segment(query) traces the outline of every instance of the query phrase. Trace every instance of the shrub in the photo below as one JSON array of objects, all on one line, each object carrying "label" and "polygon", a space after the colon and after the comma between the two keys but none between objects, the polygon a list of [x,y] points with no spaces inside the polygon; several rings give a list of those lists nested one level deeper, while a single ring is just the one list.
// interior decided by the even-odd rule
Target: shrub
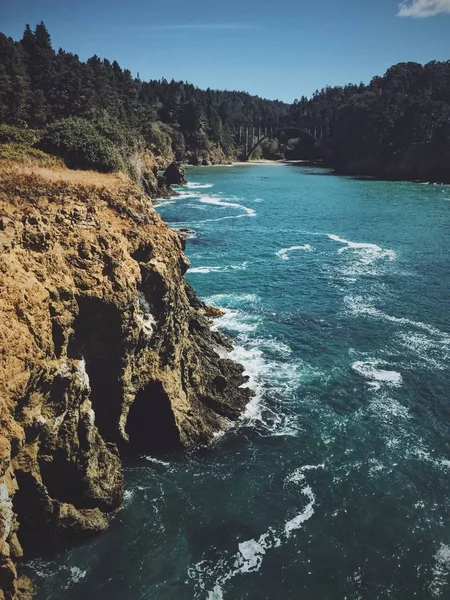
[{"label": "shrub", "polygon": [[40,146],[43,150],[61,157],[70,168],[91,169],[106,172],[125,170],[125,161],[118,148],[107,136],[106,127],[102,123],[96,124],[84,118],[71,117],[58,121],[49,126],[41,141]]},{"label": "shrub", "polygon": [[52,167],[64,166],[61,160],[29,145],[24,143],[12,142],[0,144],[0,160],[17,163],[36,163],[40,166],[54,168]]},{"label": "shrub", "polygon": [[11,142],[24,143],[31,145],[35,144],[38,141],[40,133],[39,131],[28,129],[22,129],[18,127],[10,125],[0,123],[0,143],[7,143]]}]

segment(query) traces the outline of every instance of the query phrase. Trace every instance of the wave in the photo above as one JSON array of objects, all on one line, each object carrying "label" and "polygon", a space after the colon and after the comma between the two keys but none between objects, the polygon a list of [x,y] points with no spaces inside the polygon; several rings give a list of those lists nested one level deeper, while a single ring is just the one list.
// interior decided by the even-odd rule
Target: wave
[{"label": "wave", "polygon": [[154,199],[153,202],[155,209],[161,208],[175,203],[175,200],[169,200],[162,198],[160,199],[156,198],[158,199]]},{"label": "wave", "polygon": [[178,196],[177,194],[175,201],[178,200],[183,200],[193,198],[197,198],[198,196],[199,195],[194,192],[190,192],[183,189],[176,189]]},{"label": "wave", "polygon": [[167,467],[171,467],[171,463],[161,460],[151,456],[146,456],[143,458],[148,461],[153,463]]},{"label": "wave", "polygon": [[190,189],[206,189],[214,187],[214,184],[208,183],[204,184],[195,182],[188,182],[185,187],[189,188]]},{"label": "wave", "polygon": [[205,303],[213,305],[220,304],[226,308],[232,306],[243,304],[250,304],[257,305],[260,300],[259,296],[255,294],[237,293],[221,293],[210,296],[204,299]]},{"label": "wave", "polygon": [[434,598],[439,598],[443,597],[443,588],[449,586],[450,568],[450,546],[441,543],[441,544],[434,557],[435,561],[433,569],[432,568],[433,579],[429,587],[431,593]]},{"label": "wave", "polygon": [[223,358],[229,358],[243,365],[245,370],[245,374],[249,379],[246,385],[256,392],[255,396],[250,400],[239,422],[231,427],[251,427],[258,431],[259,435],[272,437],[281,436],[297,436],[299,427],[298,417],[291,404],[299,387],[303,382],[322,376],[309,365],[300,360],[292,358],[292,350],[288,345],[273,337],[262,334],[264,324],[262,317],[258,314],[260,299],[252,294],[219,294],[206,299],[206,303],[219,307],[226,313],[214,322],[213,328],[232,335],[235,345],[232,352],[222,352]]},{"label": "wave", "polygon": [[379,369],[381,362],[375,359],[363,361],[356,361],[351,365],[352,369],[364,377],[368,380],[368,385],[372,387],[376,390],[380,389],[384,385],[395,387],[399,387],[402,383],[402,377],[400,373],[391,370]]},{"label": "wave", "polygon": [[238,265],[222,266],[204,266],[189,268],[187,272],[191,274],[194,273],[201,274],[205,274],[217,272],[224,272],[232,270],[246,270],[248,264],[248,260]]},{"label": "wave", "polygon": [[397,256],[394,250],[384,249],[376,244],[355,242],[344,239],[334,234],[327,234],[327,237],[332,240],[345,245],[344,247],[340,248],[338,252],[342,253],[347,250],[357,250],[361,261],[367,265],[372,264],[374,260],[386,258],[391,261],[395,260]]},{"label": "wave", "polygon": [[53,559],[37,558],[27,562],[27,566],[31,569],[36,577],[45,581],[52,577],[59,576],[59,577],[63,576],[65,580],[61,585],[64,590],[68,590],[75,584],[77,584],[85,578],[88,571],[73,565],[57,565]]},{"label": "wave", "polygon": [[276,252],[276,255],[282,260],[289,260],[288,252],[289,253],[295,251],[301,250],[308,251],[312,251],[312,247],[308,244],[303,245],[293,246],[286,248],[284,248]]},{"label": "wave", "polygon": [[236,208],[243,209],[248,216],[256,216],[256,211],[241,204],[233,202],[229,202],[225,201],[218,197],[212,196],[203,196],[199,198],[200,202],[221,207]]},{"label": "wave", "polygon": [[411,326],[428,332],[433,335],[438,336],[447,341],[450,342],[450,335],[433,326],[419,321],[415,321],[408,318],[389,315],[376,308],[361,296],[344,296],[344,303],[350,313],[356,316],[361,315],[371,316],[378,319],[398,324]]},{"label": "wave", "polygon": [[441,332],[444,337],[432,338],[428,335],[412,331],[398,334],[397,338],[403,347],[407,348],[408,351],[413,353],[418,357],[419,361],[436,370],[447,370],[450,357],[450,338]]},{"label": "wave", "polygon": [[216,196],[205,196],[199,196],[199,201],[204,204],[207,204],[217,206],[224,208],[229,208],[240,209],[244,211],[242,214],[238,215],[216,218],[218,219],[209,219],[201,221],[199,223],[213,222],[222,220],[238,218],[247,217],[253,217],[257,214],[255,210],[238,203],[225,201],[220,198]]},{"label": "wave", "polygon": [[296,470],[285,478],[284,485],[300,485],[300,494],[306,498],[307,503],[296,516],[288,520],[280,527],[270,527],[257,539],[252,539],[239,543],[237,552],[231,556],[220,558],[214,565],[209,561],[203,560],[188,569],[188,577],[197,582],[198,592],[194,598],[205,597],[209,600],[223,600],[228,582],[236,576],[259,572],[267,551],[278,548],[288,541],[295,531],[301,529],[302,525],[314,515],[315,496],[311,487],[305,483],[305,471],[323,469],[325,464],[319,465],[306,465]]}]

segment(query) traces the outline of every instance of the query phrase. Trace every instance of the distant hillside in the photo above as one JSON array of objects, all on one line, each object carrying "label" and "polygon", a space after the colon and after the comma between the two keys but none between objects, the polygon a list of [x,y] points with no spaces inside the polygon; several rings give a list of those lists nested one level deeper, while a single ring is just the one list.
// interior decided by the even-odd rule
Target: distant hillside
[{"label": "distant hillside", "polygon": [[376,175],[380,177],[406,179],[429,179],[450,182],[450,61],[442,62],[432,61],[424,66],[414,62],[400,63],[390,68],[383,77],[374,77],[369,85],[348,85],[344,87],[328,87],[315,93],[311,99],[303,98],[292,105],[289,111],[296,125],[313,128],[321,139],[320,146],[309,138],[301,138],[289,153],[291,157],[306,158],[321,156],[340,173]]},{"label": "distant hillside", "polygon": [[[450,181],[450,62],[431,62],[424,66],[416,63],[401,63],[390,68],[383,77],[374,77],[369,85],[355,84],[318,90],[310,99],[303,97],[291,104],[263,99],[246,93],[199,89],[188,83],[166,80],[143,82],[117,63],[94,56],[83,63],[75,54],[61,50],[54,52],[46,26],[41,22],[33,32],[27,24],[22,40],[15,41],[0,33],[0,123],[17,128],[0,131],[0,143],[15,142],[24,135],[22,129],[32,130],[33,148],[59,156],[71,167],[99,169],[105,171],[125,170],[136,179],[150,163],[161,168],[174,160],[195,164],[216,164],[242,158],[258,136],[268,132],[269,136],[255,152],[254,158],[321,158],[338,172],[392,178]],[[294,126],[304,131],[293,131]]]},{"label": "distant hillside", "polygon": [[[283,102],[266,100],[241,92],[201,90],[188,83],[164,80],[144,82],[134,77],[128,69],[122,69],[117,62],[93,56],[84,63],[76,55],[61,49],[56,52],[52,49],[51,38],[45,26],[42,22],[32,31],[27,24],[22,40],[16,42],[0,33],[0,122],[37,129],[50,128],[53,133],[51,145],[60,145],[59,150],[64,153],[61,131],[67,134],[67,129],[83,130],[85,137],[92,129],[91,125],[103,121],[103,131],[96,132],[104,137],[106,128],[109,138],[129,138],[124,131],[132,132],[136,143],[150,147],[160,155],[193,163],[223,162],[235,158],[242,150],[244,126],[275,127],[288,111],[289,106]],[[60,123],[68,118],[83,119],[90,123],[80,122]],[[115,139],[116,144],[129,144],[129,140]]]}]

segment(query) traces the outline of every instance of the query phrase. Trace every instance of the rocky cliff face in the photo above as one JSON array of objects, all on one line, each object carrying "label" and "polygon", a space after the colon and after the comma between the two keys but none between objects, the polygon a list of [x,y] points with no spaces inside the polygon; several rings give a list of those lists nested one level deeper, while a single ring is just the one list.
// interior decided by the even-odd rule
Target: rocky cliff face
[{"label": "rocky cliff face", "polygon": [[210,330],[205,308],[182,277],[188,266],[179,236],[165,226],[143,194],[123,176],[2,165],[0,181],[0,599],[26,598],[31,594],[29,582],[17,576],[16,562],[29,542],[83,537],[104,530],[122,502],[121,453],[132,452],[154,454],[205,443],[231,420],[237,418],[250,397],[242,367],[224,358],[229,342]]}]

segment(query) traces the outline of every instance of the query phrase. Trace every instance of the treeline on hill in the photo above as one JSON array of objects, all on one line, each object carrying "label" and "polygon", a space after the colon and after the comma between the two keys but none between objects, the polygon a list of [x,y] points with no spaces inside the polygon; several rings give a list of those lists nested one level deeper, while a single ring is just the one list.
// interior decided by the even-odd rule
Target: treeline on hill
[{"label": "treeline on hill", "polygon": [[[279,101],[269,101],[241,92],[201,90],[188,83],[167,80],[143,82],[117,63],[94,56],[83,63],[75,54],[61,50],[54,52],[46,26],[41,22],[33,32],[27,24],[22,40],[16,42],[0,33],[0,122],[7,125],[34,130],[34,145],[42,150],[62,157],[69,166],[109,171],[118,169],[139,170],[139,157],[149,148],[164,164],[173,159],[194,164],[229,161],[238,157],[243,151],[243,130],[246,125],[258,125],[270,128],[277,125],[281,117],[287,113],[289,106]],[[2,141],[15,142],[13,130],[3,128]]]},{"label": "treeline on hill", "polygon": [[310,99],[303,97],[292,104],[266,100],[241,92],[201,90],[188,83],[164,80],[144,82],[114,62],[94,56],[83,63],[76,54],[52,50],[50,35],[42,22],[33,32],[27,24],[22,40],[16,42],[0,33],[0,125],[0,155],[18,156],[25,144],[36,159],[42,151],[61,157],[71,167],[96,169],[104,171],[125,170],[138,180],[173,160],[197,164],[222,163],[244,156],[255,140],[253,134],[285,128],[264,141],[252,157],[319,159],[339,172],[392,178],[450,180],[450,62],[401,63],[390,68],[383,77],[376,77],[368,84],[328,87],[316,92]]},{"label": "treeline on hill", "polygon": [[292,120],[297,126],[309,128],[313,137],[304,135],[288,148],[289,157],[304,158],[324,157],[326,163],[342,173],[355,174],[404,179],[426,179],[450,182],[450,61],[442,62],[433,61],[425,65],[411,62],[398,64],[390,68],[383,77],[374,77],[369,85],[348,85],[344,87],[328,87],[318,92],[310,99],[303,97],[289,108]]}]

